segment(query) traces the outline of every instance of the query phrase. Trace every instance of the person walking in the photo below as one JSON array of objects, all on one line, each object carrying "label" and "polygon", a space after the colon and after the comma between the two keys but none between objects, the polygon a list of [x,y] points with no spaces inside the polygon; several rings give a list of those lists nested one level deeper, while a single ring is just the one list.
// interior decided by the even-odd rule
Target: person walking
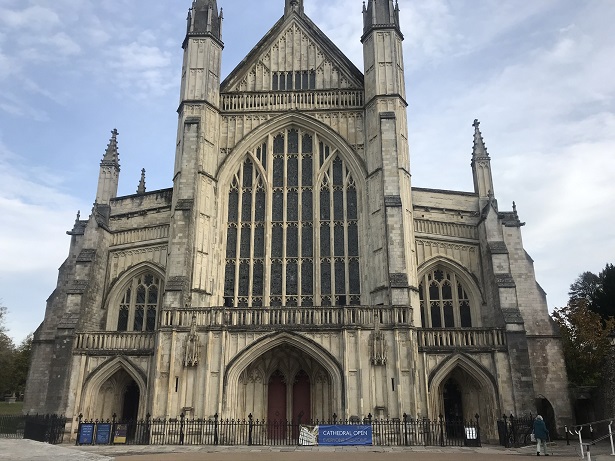
[{"label": "person walking", "polygon": [[538,415],[534,421],[533,430],[534,434],[537,444],[537,456],[541,456],[541,445],[545,456],[549,456],[547,452],[547,440],[549,436],[549,432],[543,419],[541,415]]}]

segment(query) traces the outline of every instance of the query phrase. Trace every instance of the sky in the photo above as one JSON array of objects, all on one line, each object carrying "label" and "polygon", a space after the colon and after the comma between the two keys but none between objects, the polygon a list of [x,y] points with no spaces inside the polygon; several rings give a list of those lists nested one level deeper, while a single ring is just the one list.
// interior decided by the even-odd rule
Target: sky
[{"label": "sky", "polygon": [[[495,194],[501,211],[510,211],[515,200],[523,228],[524,246],[534,260],[537,281],[547,293],[549,310],[566,305],[569,285],[584,271],[598,272],[615,260],[615,35],[615,0],[399,0],[404,41],[412,179],[415,187],[473,191],[471,159],[474,119],[478,117],[492,163]],[[68,255],[70,230],[80,209],[82,218],[89,216],[95,197],[99,168],[112,129],[118,128],[121,170],[119,196],[136,192],[142,167],[147,170],[147,190],[171,188],[185,21],[192,0],[141,2],[130,0],[0,0],[0,300],[9,310],[6,326],[17,344],[38,327],[44,316],[45,302],[56,286],[58,269]],[[217,0],[224,11],[223,79],[283,14],[284,0]],[[331,38],[362,71],[362,0],[304,0],[306,14]]]}]

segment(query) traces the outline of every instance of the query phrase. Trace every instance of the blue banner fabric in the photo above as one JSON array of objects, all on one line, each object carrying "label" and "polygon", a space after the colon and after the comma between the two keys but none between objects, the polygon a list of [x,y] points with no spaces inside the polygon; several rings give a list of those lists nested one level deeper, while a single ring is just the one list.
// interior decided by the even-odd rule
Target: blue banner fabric
[{"label": "blue banner fabric", "polygon": [[373,445],[372,426],[370,425],[320,425],[318,435],[318,445],[337,445],[341,446],[356,445]]},{"label": "blue banner fabric", "polygon": [[98,444],[109,444],[111,440],[111,423],[98,423],[96,430],[96,434],[95,443]]},{"label": "blue banner fabric", "polygon": [[81,423],[79,427],[78,441],[79,445],[92,445],[93,441],[95,423]]}]

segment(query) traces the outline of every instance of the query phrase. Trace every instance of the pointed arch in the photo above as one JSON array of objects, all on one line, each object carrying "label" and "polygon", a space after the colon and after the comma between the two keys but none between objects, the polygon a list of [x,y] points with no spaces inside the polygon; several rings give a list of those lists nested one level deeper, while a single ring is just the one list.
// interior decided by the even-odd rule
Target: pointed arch
[{"label": "pointed arch", "polygon": [[[477,278],[464,267],[454,260],[441,256],[437,256],[423,263],[418,269],[418,278],[422,325],[424,328],[463,327],[477,327],[481,325],[481,307],[485,301]],[[442,273],[443,278],[438,280],[433,274]],[[448,286],[448,294],[444,294],[443,289],[444,285]],[[431,289],[432,283],[437,293],[433,293]],[[437,316],[439,322],[434,321],[433,315]],[[435,314],[431,313],[434,308]]]},{"label": "pointed arch", "polygon": [[332,128],[317,120],[305,114],[288,112],[274,118],[261,125],[249,133],[241,140],[237,144],[218,168],[217,176],[220,184],[227,184],[231,175],[236,171],[245,154],[271,133],[293,126],[314,132],[324,141],[339,151],[342,156],[348,163],[355,178],[361,181],[360,187],[364,189],[363,179],[367,174],[367,169],[363,160],[359,157],[351,146],[336,132]]},{"label": "pointed arch", "polygon": [[314,341],[299,334],[291,332],[279,332],[264,336],[241,351],[229,362],[225,369],[223,381],[223,411],[233,412],[237,408],[236,401],[240,379],[245,370],[262,356],[279,347],[292,347],[305,354],[319,364],[327,375],[327,380],[331,385],[331,410],[339,415],[343,414],[346,405],[345,398],[345,381],[342,367],[338,360],[327,350]]},{"label": "pointed arch", "polygon": [[[135,305],[136,299],[123,299],[127,295],[126,291],[131,283],[140,277],[150,274],[154,276],[158,282],[156,285],[156,317],[154,321],[154,329],[158,321],[165,281],[164,274],[164,268],[151,262],[144,262],[129,268],[119,275],[110,286],[105,300],[104,307],[107,311],[106,315],[105,328],[106,331],[118,331],[118,327],[121,304],[124,304],[128,315],[126,318],[127,330],[134,331]],[[143,322],[145,328],[148,320],[148,310],[145,306]],[[151,305],[150,299],[146,299],[144,304]],[[134,298],[137,293],[130,293]],[[132,322],[128,321],[132,318]]]},{"label": "pointed arch", "polygon": [[141,397],[139,403],[138,413],[140,417],[144,417],[146,410],[146,403],[147,379],[146,373],[129,359],[123,356],[119,356],[108,360],[97,367],[88,375],[83,384],[83,391],[81,394],[81,401],[77,413],[82,412],[86,418],[91,417],[101,417],[98,415],[94,415],[94,406],[98,399],[103,385],[119,372],[124,372],[136,383]]},{"label": "pointed arch", "polygon": [[[224,254],[223,300],[226,307],[301,306],[340,306],[361,304],[361,285],[360,236],[364,235],[359,210],[364,209],[364,165],[350,146],[330,128],[310,117],[300,114],[284,114],[259,127],[245,137],[224,161],[218,172],[220,204],[219,227],[225,234],[220,235]],[[327,173],[330,178],[325,184],[322,179]]]},{"label": "pointed arch", "polygon": [[445,388],[451,378],[459,388],[463,401],[462,405],[464,414],[460,416],[467,420],[472,420],[476,413],[481,417],[481,428],[484,428],[487,438],[493,437],[493,428],[499,412],[499,391],[496,379],[487,368],[466,354],[456,353],[448,356],[428,374],[428,387],[430,414],[434,417],[446,414],[444,398]]}]

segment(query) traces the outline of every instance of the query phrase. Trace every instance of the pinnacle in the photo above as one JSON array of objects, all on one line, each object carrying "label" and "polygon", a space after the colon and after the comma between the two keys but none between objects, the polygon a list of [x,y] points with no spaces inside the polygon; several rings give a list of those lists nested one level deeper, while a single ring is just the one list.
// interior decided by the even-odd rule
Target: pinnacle
[{"label": "pinnacle", "polygon": [[111,165],[119,167],[119,155],[117,137],[119,133],[117,129],[113,129],[111,133],[111,137],[102,160],[101,165]]},{"label": "pinnacle", "polygon": [[473,153],[473,158],[488,158],[489,155],[480,130],[480,121],[476,118],[472,126],[475,128],[474,138]]}]

